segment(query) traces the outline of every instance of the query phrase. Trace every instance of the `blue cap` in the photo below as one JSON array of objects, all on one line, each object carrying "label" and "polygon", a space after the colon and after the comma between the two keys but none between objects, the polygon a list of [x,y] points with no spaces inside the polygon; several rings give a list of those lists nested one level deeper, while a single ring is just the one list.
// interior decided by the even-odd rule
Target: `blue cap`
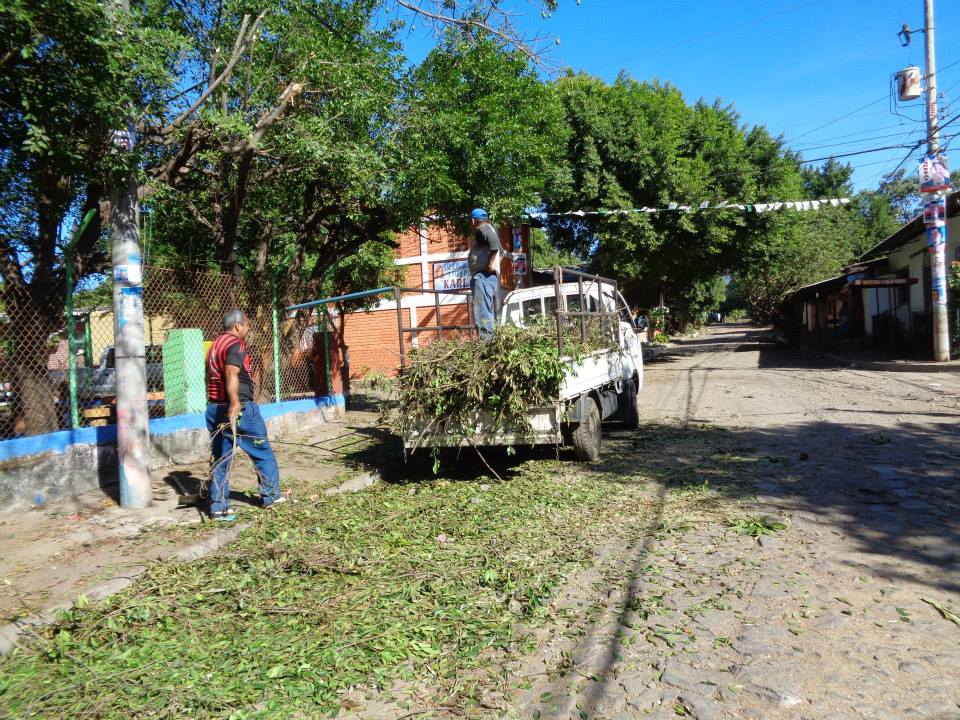
[{"label": "blue cap", "polygon": [[475,208],[471,213],[471,218],[479,220],[488,220],[488,215],[487,211],[481,208]]}]

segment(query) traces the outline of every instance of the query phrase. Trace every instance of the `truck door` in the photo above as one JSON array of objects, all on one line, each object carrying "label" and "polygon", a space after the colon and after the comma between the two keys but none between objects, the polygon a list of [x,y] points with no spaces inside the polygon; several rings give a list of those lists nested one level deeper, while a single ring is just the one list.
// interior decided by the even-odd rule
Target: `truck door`
[{"label": "truck door", "polygon": [[634,323],[629,307],[622,295],[618,291],[617,308],[620,318],[620,327],[625,347],[631,358],[630,364],[638,373],[641,387],[643,376],[643,359],[642,344]]}]

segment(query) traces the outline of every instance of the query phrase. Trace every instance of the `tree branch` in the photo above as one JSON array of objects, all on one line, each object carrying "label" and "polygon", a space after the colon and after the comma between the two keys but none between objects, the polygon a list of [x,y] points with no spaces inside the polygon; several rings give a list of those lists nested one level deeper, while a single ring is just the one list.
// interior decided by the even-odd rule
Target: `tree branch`
[{"label": "tree branch", "polygon": [[[517,49],[533,62],[539,65],[544,64],[538,53],[520,38],[508,32],[498,29],[486,20],[482,20],[475,18],[460,18],[453,15],[448,15],[427,10],[416,3],[408,0],[396,0],[398,5],[414,13],[443,24],[465,28],[473,27],[484,31],[498,38]],[[494,2],[487,16],[495,9],[502,13],[503,11],[496,7]]]},{"label": "tree branch", "polygon": [[234,154],[256,148],[268,130],[279,121],[292,105],[295,98],[304,88],[300,83],[290,83],[281,94],[279,103],[258,121],[248,140],[229,147],[226,152]]},{"label": "tree branch", "polygon": [[211,94],[225,81],[231,76],[234,68],[241,58],[243,53],[254,38],[257,28],[267,13],[265,9],[257,17],[248,31],[249,15],[244,15],[235,43],[232,54],[223,72],[212,81],[193,105],[179,116],[169,125],[162,129],[161,134],[168,134],[178,127],[191,115],[204,104]]},{"label": "tree branch", "polygon": [[[204,145],[205,139],[195,140],[195,127],[191,126],[187,131],[179,151],[169,159],[165,165],[155,170],[153,180],[165,184],[173,185],[181,169],[187,166]],[[152,193],[148,186],[141,186],[139,195],[142,201]]]}]

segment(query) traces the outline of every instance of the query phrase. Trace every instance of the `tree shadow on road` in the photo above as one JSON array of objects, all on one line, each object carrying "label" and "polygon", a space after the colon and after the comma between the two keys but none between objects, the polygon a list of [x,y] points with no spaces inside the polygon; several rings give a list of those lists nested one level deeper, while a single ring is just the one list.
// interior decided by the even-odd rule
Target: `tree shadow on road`
[{"label": "tree shadow on road", "polygon": [[[729,429],[707,424],[658,423],[645,425],[636,431],[621,430],[608,433],[605,459],[584,468],[584,472],[602,476],[614,483],[636,483],[642,478],[654,478],[657,489],[656,505],[629,558],[628,583],[617,629],[612,638],[606,638],[603,665],[577,707],[584,717],[593,717],[605,695],[615,666],[624,653],[630,609],[644,605],[643,594],[649,586],[635,581],[649,563],[656,536],[665,530],[664,506],[670,493],[687,488],[706,487],[736,501],[735,506],[802,520],[806,526],[843,536],[851,546],[851,557],[842,559],[852,574],[866,573],[892,584],[902,581],[918,582],[942,593],[960,593],[960,476],[955,469],[960,461],[960,430],[955,421],[926,424],[903,423],[893,431],[880,431],[876,425],[812,422],[763,428]],[[592,642],[589,629],[583,643]]]}]

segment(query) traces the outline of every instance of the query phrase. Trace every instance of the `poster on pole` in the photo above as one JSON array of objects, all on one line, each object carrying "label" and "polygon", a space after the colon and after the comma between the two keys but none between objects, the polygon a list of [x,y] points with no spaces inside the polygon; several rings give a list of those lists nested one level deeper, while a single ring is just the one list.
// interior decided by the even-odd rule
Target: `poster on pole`
[{"label": "poster on pole", "polygon": [[950,190],[951,186],[949,171],[945,156],[939,153],[935,156],[926,155],[920,164],[918,170],[921,193],[933,193]]},{"label": "poster on pole", "polygon": [[944,227],[946,222],[946,198],[939,197],[927,202],[924,206],[923,219],[924,217],[924,224],[926,228]]},{"label": "poster on pole", "polygon": [[514,275],[525,276],[528,270],[527,263],[527,254],[518,252],[513,254],[513,271]]},{"label": "poster on pole", "polygon": [[926,231],[928,246],[931,251],[935,251],[939,247],[946,245],[947,232],[947,228],[945,227],[928,227]]}]

